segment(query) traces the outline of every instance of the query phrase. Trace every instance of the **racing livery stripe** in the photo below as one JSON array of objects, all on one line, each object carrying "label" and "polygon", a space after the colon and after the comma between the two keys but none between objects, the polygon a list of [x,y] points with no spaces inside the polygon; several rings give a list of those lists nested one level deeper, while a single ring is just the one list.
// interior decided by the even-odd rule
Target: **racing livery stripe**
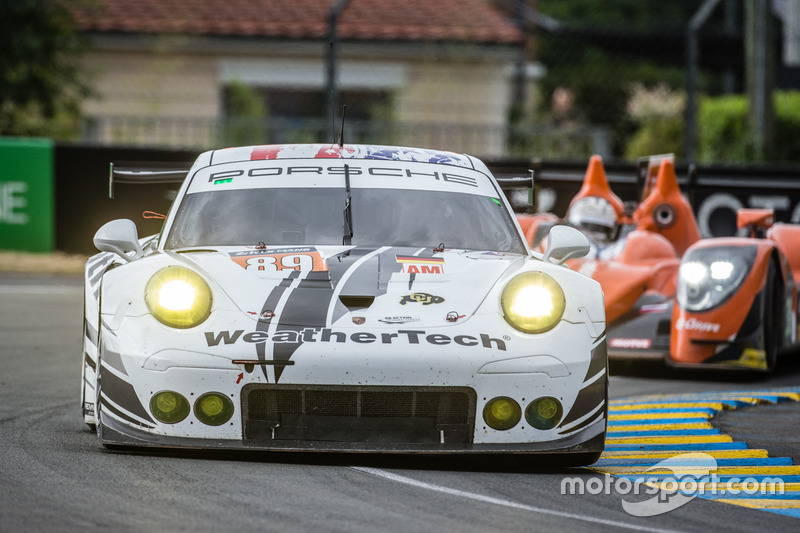
[{"label": "racing livery stripe", "polygon": [[[570,428],[559,432],[559,435],[564,435],[569,433],[573,433],[593,424],[598,421],[603,419],[605,412],[598,412],[595,416],[588,416],[585,420]],[[602,403],[597,406],[597,408],[602,407]]]},{"label": "racing livery stripe", "polygon": [[[276,286],[270,293],[261,309],[261,315],[268,311],[274,312],[277,308],[282,295],[288,287],[290,287],[294,280],[299,277],[300,271],[291,271],[289,275]],[[259,361],[266,361],[266,342],[256,344],[257,357]],[[272,322],[272,316],[271,318],[259,320],[256,330],[267,332]],[[264,377],[269,381],[266,364],[261,367]]]},{"label": "racing livery stripe", "polygon": [[155,423],[141,403],[132,385],[116,376],[113,372],[103,371],[101,366],[99,379],[101,395],[106,397],[115,404],[126,411],[152,424]]},{"label": "racing livery stripe", "polygon": [[105,397],[101,397],[100,401],[103,415],[110,413],[119,418],[131,424],[137,425],[137,426],[149,429],[153,429],[156,427],[150,424],[146,424],[141,421],[126,414],[110,403]]},{"label": "racing livery stripe", "polygon": [[87,351],[84,351],[84,358],[85,362],[92,370],[96,370],[96,364],[93,358],[89,355]]},{"label": "racing livery stripe", "polygon": [[607,398],[606,392],[608,381],[606,338],[604,333],[597,344],[592,348],[590,363],[580,391],[569,412],[557,427],[562,430],[562,434],[572,430],[563,429],[596,409],[605,401],[598,402],[596,398]]},{"label": "racing livery stripe", "polygon": [[102,363],[108,366],[123,375],[128,376],[127,372],[125,368],[120,354],[106,348],[103,351],[103,358]]},{"label": "racing livery stripe", "polygon": [[88,320],[84,320],[84,333],[86,338],[92,346],[96,348],[96,343],[94,339],[98,338],[97,337],[97,332],[95,328],[90,324]]},{"label": "racing livery stripe", "polygon": [[[399,271],[401,266],[395,262],[393,253],[390,262],[381,263],[381,254],[373,255],[378,251],[384,253],[390,252],[391,248],[365,248],[357,247],[328,260],[330,281],[326,281],[317,276],[308,276],[302,279],[296,287],[290,288],[287,301],[279,316],[278,329],[282,331],[293,331],[298,333],[302,330],[310,328],[317,332],[328,325],[328,317],[334,315],[336,307],[340,316],[348,311],[346,306],[335,298],[340,294],[370,295],[375,296],[385,293],[385,289],[381,289],[379,281],[382,266],[394,265],[393,268]],[[298,334],[297,342],[273,342],[273,360],[287,363],[294,353],[304,342]],[[276,384],[285,369],[285,365],[274,366]]]},{"label": "racing livery stripe", "polygon": [[589,367],[583,381],[586,382],[601,371],[605,371],[607,366],[607,351],[605,331],[603,331],[599,337],[599,342],[593,347]]},{"label": "racing livery stripe", "polygon": [[800,518],[800,465],[794,465],[791,457],[769,457],[766,450],[750,449],[746,442],[735,442],[730,436],[710,433],[720,433],[708,423],[716,412],[750,405],[771,404],[788,401],[800,401],[800,388],[753,391],[649,396],[613,401],[609,408],[609,425],[605,451],[591,469],[606,474],[637,482],[650,481],[652,485],[673,492],[681,477],[690,475],[698,488],[691,496]]}]

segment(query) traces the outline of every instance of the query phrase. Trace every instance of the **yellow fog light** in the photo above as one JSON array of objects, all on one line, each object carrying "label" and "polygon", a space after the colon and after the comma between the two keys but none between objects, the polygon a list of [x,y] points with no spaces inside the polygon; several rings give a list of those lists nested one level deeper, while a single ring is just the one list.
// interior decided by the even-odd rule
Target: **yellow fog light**
[{"label": "yellow fog light", "polygon": [[518,403],[509,397],[498,397],[489,401],[486,405],[483,411],[483,416],[486,423],[492,428],[496,430],[507,430],[513,428],[521,420],[521,409]]},{"label": "yellow fog light", "polygon": [[212,392],[201,396],[196,400],[194,410],[195,416],[203,423],[207,425],[216,426],[226,423],[232,417],[234,410],[233,402],[227,397],[220,393]]},{"label": "yellow fog light", "polygon": [[166,424],[171,424],[179,422],[186,418],[191,410],[188,402],[185,397],[178,393],[173,391],[160,391],[151,398],[150,405],[150,410],[154,417],[159,421]]},{"label": "yellow fog light", "polygon": [[523,332],[532,334],[545,332],[553,328],[561,320],[566,304],[564,293],[558,283],[550,276],[541,272],[526,272],[515,277],[506,286],[501,297],[501,306],[506,320],[512,327]]},{"label": "yellow fog light", "polygon": [[557,399],[550,397],[543,397],[537,399],[527,406],[525,413],[525,417],[527,422],[536,429],[545,430],[551,429],[559,423],[563,414],[563,409],[562,405]]},{"label": "yellow fog light", "polygon": [[145,300],[147,305],[154,317],[165,325],[176,328],[191,328],[201,323],[210,315],[212,299],[211,291],[207,283],[197,273],[182,267],[167,267],[154,274],[148,282],[145,291]]}]

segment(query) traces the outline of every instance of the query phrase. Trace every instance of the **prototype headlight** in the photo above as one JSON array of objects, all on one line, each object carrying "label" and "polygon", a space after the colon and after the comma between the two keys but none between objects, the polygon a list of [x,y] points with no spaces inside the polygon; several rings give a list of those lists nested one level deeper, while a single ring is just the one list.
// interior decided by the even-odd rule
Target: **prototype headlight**
[{"label": "prototype headlight", "polygon": [[757,245],[728,248],[702,248],[691,250],[682,259],[679,271],[677,290],[677,297],[680,307],[692,311],[707,311],[721,304],[734,294],[753,266],[757,252]]},{"label": "prototype headlight", "polygon": [[197,273],[182,267],[167,267],[154,274],[148,282],[145,291],[145,300],[148,307],[155,318],[166,325],[175,328],[191,328],[203,322],[210,315],[212,300],[211,291],[207,283]]},{"label": "prototype headlight", "polygon": [[546,332],[554,327],[560,320],[565,309],[566,302],[563,290],[553,278],[542,272],[526,272],[515,277],[506,286],[501,297],[501,306],[506,320],[511,326],[520,331],[533,334]]}]

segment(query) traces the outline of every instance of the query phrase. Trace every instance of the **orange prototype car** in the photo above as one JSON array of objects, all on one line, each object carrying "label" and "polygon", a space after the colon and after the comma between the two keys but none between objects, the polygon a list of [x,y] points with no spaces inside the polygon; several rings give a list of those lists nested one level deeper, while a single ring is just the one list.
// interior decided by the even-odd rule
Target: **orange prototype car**
[{"label": "orange prototype car", "polygon": [[533,250],[541,250],[549,228],[556,224],[568,224],[580,228],[592,238],[592,252],[584,258],[568,260],[568,266],[600,282],[604,292],[608,331],[608,351],[611,358],[662,358],[675,365],[713,365],[773,371],[778,352],[798,342],[798,313],[796,280],[800,280],[800,225],[775,224],[770,210],[741,209],[738,214],[738,227],[747,237],[701,238],[691,206],[681,193],[671,156],[652,157],[643,185],[642,201],[635,207],[624,204],[610,188],[600,156],[592,156],[580,190],[572,200],[564,220],[552,214],[518,214],[518,219]]}]

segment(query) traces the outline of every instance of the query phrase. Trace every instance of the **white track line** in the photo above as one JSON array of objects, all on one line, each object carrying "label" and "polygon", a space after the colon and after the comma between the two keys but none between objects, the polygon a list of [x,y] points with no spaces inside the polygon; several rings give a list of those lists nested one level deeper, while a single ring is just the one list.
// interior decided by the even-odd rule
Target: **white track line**
[{"label": "white track line", "polygon": [[537,513],[550,515],[597,524],[607,525],[632,530],[659,533],[676,533],[675,530],[670,530],[654,528],[578,514],[532,506],[512,501],[478,494],[424,482],[376,468],[350,466],[351,469],[400,483],[459,497],[491,504]]}]

